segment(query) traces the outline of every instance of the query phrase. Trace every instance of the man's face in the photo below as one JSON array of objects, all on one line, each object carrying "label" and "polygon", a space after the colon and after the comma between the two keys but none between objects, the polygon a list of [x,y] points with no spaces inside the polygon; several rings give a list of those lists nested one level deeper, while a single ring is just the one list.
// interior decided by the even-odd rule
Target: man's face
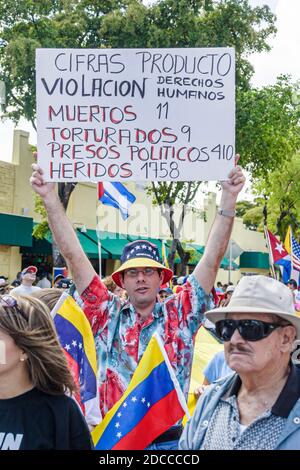
[{"label": "man's face", "polygon": [[162,302],[163,302],[171,295],[168,292],[164,291],[160,291],[159,293],[159,297],[161,301]]},{"label": "man's face", "polygon": [[156,268],[143,267],[145,268],[135,268],[129,269],[124,271],[123,282],[123,286],[126,290],[128,294],[130,300],[134,307],[139,308],[146,307],[155,301],[160,286],[162,282],[163,274],[158,272]]},{"label": "man's face", "polygon": [[34,283],[36,279],[36,273],[34,272],[26,272],[24,275],[23,273],[22,280],[24,280],[29,283]]},{"label": "man's face", "polygon": [[[234,332],[230,340],[224,343],[224,347],[226,360],[229,366],[239,374],[247,374],[263,372],[268,369],[273,370],[277,363],[279,365],[284,355],[288,357],[292,350],[292,346],[295,338],[295,330],[293,326],[277,328],[265,338],[257,341],[248,341],[243,338],[237,328]],[[237,313],[232,313],[227,315],[227,319],[238,320],[248,319],[259,320],[269,323],[275,323],[280,322],[273,315],[263,314]]]}]

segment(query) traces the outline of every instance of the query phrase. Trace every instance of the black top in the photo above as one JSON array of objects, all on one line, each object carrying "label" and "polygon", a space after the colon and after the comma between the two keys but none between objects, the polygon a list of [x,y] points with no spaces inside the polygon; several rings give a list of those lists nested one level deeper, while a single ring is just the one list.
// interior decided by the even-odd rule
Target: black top
[{"label": "black top", "polygon": [[0,399],[0,450],[90,450],[92,447],[89,431],[83,416],[78,406],[73,399],[64,395],[55,396],[44,393],[34,388],[28,392],[10,399]]},{"label": "black top", "polygon": [[[287,418],[297,401],[300,397],[300,369],[291,363],[290,372],[286,383],[271,410],[274,415],[282,417]],[[240,376],[236,375],[228,391],[224,394],[223,398],[227,398],[234,395],[237,396],[241,385],[241,381]]]}]

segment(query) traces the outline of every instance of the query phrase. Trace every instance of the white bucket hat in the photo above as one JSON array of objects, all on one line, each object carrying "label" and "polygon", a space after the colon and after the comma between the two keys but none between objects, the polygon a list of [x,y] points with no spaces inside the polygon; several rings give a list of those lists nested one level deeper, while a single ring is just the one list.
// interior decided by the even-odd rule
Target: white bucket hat
[{"label": "white bucket hat", "polygon": [[294,306],[293,296],[290,289],[280,282],[272,278],[260,275],[255,276],[246,276],[242,278],[232,294],[229,304],[225,307],[214,309],[205,313],[206,317],[213,323],[226,318],[227,313],[249,313],[274,314],[284,319],[294,325],[297,331],[297,339],[300,339],[300,318],[296,316]]}]

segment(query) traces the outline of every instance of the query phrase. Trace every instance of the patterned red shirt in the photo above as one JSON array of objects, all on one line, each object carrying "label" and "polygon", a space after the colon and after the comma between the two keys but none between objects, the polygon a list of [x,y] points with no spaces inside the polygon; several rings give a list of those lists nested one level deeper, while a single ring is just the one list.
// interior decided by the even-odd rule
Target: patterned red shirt
[{"label": "patterned red shirt", "polygon": [[129,303],[122,305],[119,298],[110,293],[96,275],[81,297],[83,301],[83,309],[91,325],[94,334],[97,353],[98,367],[98,377],[100,384],[100,405],[103,416],[118,401],[125,391],[140,360],[155,330],[159,333],[164,343],[169,358],[181,387],[186,397],[188,393],[193,356],[194,344],[194,339],[209,303],[209,297],[201,287],[194,275],[191,275],[180,293],[167,298],[163,304],[157,302],[152,313],[144,322],[136,312],[133,305]]}]

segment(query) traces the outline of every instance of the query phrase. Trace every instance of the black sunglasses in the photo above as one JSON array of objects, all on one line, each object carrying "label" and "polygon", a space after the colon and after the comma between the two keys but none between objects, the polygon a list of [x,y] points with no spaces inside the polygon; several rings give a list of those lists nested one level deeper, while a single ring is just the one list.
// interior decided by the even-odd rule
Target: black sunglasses
[{"label": "black sunglasses", "polygon": [[28,321],[28,319],[22,311],[19,306],[16,299],[12,296],[8,294],[7,294],[0,296],[0,305],[4,308],[15,308],[22,317],[27,321]]},{"label": "black sunglasses", "polygon": [[238,329],[239,334],[244,340],[251,341],[258,341],[269,336],[275,329],[288,325],[281,325],[277,323],[271,323],[265,322],[258,320],[247,319],[243,320],[237,320],[225,319],[216,322],[215,327],[215,332],[218,338],[225,342],[230,341],[236,329]]}]

